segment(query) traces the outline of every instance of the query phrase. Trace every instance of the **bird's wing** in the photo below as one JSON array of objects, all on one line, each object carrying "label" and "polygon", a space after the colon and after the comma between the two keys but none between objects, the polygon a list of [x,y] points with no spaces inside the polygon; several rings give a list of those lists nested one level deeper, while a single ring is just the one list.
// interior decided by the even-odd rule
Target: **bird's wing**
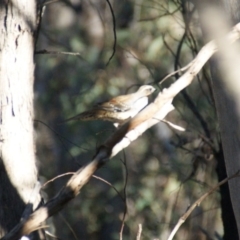
[{"label": "bird's wing", "polygon": [[118,96],[108,101],[100,103],[98,103],[96,107],[100,108],[98,109],[103,109],[107,111],[122,112],[124,112],[129,110],[133,107],[134,103],[142,96],[137,96],[140,94],[132,93],[131,94],[123,95]]},{"label": "bird's wing", "polygon": [[132,107],[129,105],[124,104],[124,102],[114,100],[116,99],[111,99],[110,101],[99,103],[95,106],[93,107],[100,109],[108,111],[117,112],[122,112],[127,111]]},{"label": "bird's wing", "polygon": [[109,121],[117,123],[121,123],[132,117],[133,117],[146,106],[148,102],[148,98],[147,97],[143,97],[143,98],[138,99],[130,108],[123,104],[113,102],[113,98],[111,101],[102,103],[98,105],[87,111],[83,112],[68,119],[67,119],[63,122],[62,123],[73,120],[89,121],[94,120],[100,120]]}]

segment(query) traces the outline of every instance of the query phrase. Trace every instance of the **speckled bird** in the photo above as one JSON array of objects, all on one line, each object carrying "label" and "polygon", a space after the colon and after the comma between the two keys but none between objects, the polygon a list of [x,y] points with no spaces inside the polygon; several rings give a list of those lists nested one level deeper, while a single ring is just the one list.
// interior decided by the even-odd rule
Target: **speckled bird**
[{"label": "speckled bird", "polygon": [[125,95],[121,95],[113,98],[108,101],[96,104],[91,109],[81,113],[66,120],[64,122],[72,120],[80,120],[84,121],[97,120],[110,121],[116,123],[121,124],[133,117],[145,107],[148,103],[148,96],[154,92],[155,88],[149,85],[144,85],[139,88],[137,92]]}]

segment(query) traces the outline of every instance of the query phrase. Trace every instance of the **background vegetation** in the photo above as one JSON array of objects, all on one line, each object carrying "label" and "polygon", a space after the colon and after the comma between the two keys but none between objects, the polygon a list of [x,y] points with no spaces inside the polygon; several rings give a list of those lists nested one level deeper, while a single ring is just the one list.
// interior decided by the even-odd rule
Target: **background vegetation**
[{"label": "background vegetation", "polygon": [[[160,84],[165,75],[188,64],[195,56],[203,44],[198,15],[190,2],[159,0],[138,0],[112,1],[111,5],[115,16],[117,41],[114,57],[109,61],[114,48],[113,18],[107,1],[93,1],[48,1],[45,5],[36,51],[35,107],[37,152],[41,177],[44,182],[60,174],[74,171],[90,160],[98,145],[114,131],[113,124],[99,121],[89,122],[72,122],[60,124],[63,120],[87,109],[95,103],[123,93],[134,92],[139,85],[151,84],[158,89],[154,95],[172,82],[178,74]],[[98,179],[92,179],[77,198],[72,201],[61,213],[53,218],[55,229],[50,230],[62,239],[118,239],[123,217],[127,205],[127,210],[123,235],[125,240],[136,238],[139,223],[143,226],[142,239],[166,239],[178,220],[195,200],[217,183],[215,153],[219,151],[218,127],[215,113],[208,68],[206,67],[191,86],[174,100],[173,104],[176,108],[166,119],[187,129],[184,133],[170,128],[164,123],[159,123],[134,142],[123,152],[110,161],[107,165],[97,172],[98,176],[109,182],[120,192],[121,196],[110,186]],[[199,206],[177,233],[176,239],[206,239],[223,234],[219,194],[217,191]],[[53,196],[59,189],[69,176],[66,176],[48,184],[45,190],[48,197]]]}]

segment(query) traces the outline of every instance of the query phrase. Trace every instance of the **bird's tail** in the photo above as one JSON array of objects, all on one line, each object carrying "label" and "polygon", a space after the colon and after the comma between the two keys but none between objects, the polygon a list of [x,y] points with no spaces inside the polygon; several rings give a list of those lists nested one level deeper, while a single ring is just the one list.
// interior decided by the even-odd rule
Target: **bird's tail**
[{"label": "bird's tail", "polygon": [[60,123],[61,124],[63,124],[69,121],[75,120],[86,121],[98,120],[114,122],[122,122],[123,120],[124,119],[119,119],[118,113],[116,113],[108,111],[101,109],[91,109],[93,110],[86,111],[81,113],[77,115],[67,119]]},{"label": "bird's tail", "polygon": [[92,111],[88,111],[84,112],[69,118],[60,123],[61,124],[63,124],[67,122],[75,120],[86,121],[96,120],[98,118],[94,115],[97,115]]}]

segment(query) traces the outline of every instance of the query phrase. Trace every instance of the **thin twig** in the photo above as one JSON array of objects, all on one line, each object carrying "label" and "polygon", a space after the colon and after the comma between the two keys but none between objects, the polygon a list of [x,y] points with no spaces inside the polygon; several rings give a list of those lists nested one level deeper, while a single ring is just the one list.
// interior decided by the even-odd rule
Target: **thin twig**
[{"label": "thin twig", "polygon": [[171,73],[166,76],[161,80],[160,79],[159,84],[161,84],[170,77],[176,74],[177,73],[182,72],[186,70],[191,67],[194,61],[193,59],[193,61],[189,63],[189,64],[184,67],[177,70]]},{"label": "thin twig", "polygon": [[[62,139],[66,141],[74,146],[75,146],[81,149],[82,150],[86,151],[90,150],[82,147],[81,147],[67,138],[66,138],[60,134],[49,125],[46,123],[40,120],[34,119],[35,122],[38,122],[42,124],[51,130],[58,138],[63,143]],[[67,149],[68,148],[64,145],[66,144],[63,144],[64,147],[68,152],[72,158],[73,159],[74,159],[70,153]]]},{"label": "thin twig", "polygon": [[82,54],[81,54],[77,52],[71,52],[59,51],[55,51],[43,49],[42,50],[38,50],[33,53],[38,54],[52,54],[61,55],[59,54],[67,55],[78,56],[82,57]]},{"label": "thin twig", "polygon": [[59,240],[63,240],[62,239],[56,236],[49,232],[50,231],[45,230],[45,234],[52,238]]},{"label": "thin twig", "polygon": [[125,168],[125,180],[123,190],[124,207],[123,217],[120,231],[120,240],[124,239],[122,238],[123,236],[123,232],[125,221],[126,216],[127,212],[127,195],[126,190],[128,178],[128,171],[126,161],[126,155],[124,150],[123,154],[124,152],[124,157],[123,161],[122,161]]},{"label": "thin twig", "polygon": [[[109,182],[102,178],[95,175],[92,176],[92,177],[101,181],[105,183],[114,189],[119,196],[122,200],[123,202],[124,200],[124,199],[118,190]],[[49,183],[54,181],[59,178],[63,177],[67,175],[72,175],[76,172],[67,172],[69,173],[65,173],[57,176],[44,183],[42,186],[42,188],[46,187],[47,183],[48,185]]]},{"label": "thin twig", "polygon": [[222,185],[227,182],[231,179],[235,178],[236,177],[240,177],[239,172],[240,174],[240,170],[239,169],[236,173],[231,176],[227,178],[226,178],[220,182],[215,186],[208,191],[208,192],[203,195],[190,206],[192,207],[189,207],[186,213],[181,217],[176,225],[172,231],[168,239],[168,240],[172,240],[177,231],[180,227],[185,221],[196,207],[200,205],[200,203]]},{"label": "thin twig", "polygon": [[120,192],[109,182],[102,178],[98,176],[94,175],[93,174],[93,178],[97,179],[105,183],[114,189],[119,196],[122,200],[123,202],[124,200],[124,199]]},{"label": "thin twig", "polygon": [[138,227],[138,231],[137,235],[136,240],[140,240],[141,238],[142,228],[142,224],[139,224]]},{"label": "thin twig", "polygon": [[61,219],[62,219],[69,229],[70,231],[73,235],[75,239],[75,240],[79,240],[79,239],[76,234],[74,230],[73,229],[70,224],[60,212],[59,215]]},{"label": "thin twig", "polygon": [[74,172],[70,172],[62,174],[61,174],[49,180],[42,185],[42,188],[47,187],[45,186],[49,184],[49,183],[54,181],[59,178],[63,177],[67,175],[72,175],[76,173]]},{"label": "thin twig", "polygon": [[108,65],[112,59],[115,54],[116,50],[117,37],[116,32],[116,22],[114,13],[113,9],[109,0],[106,0],[106,1],[109,6],[111,12],[113,23],[113,29],[114,39],[113,50],[112,54],[109,59],[106,65],[107,67]]}]

